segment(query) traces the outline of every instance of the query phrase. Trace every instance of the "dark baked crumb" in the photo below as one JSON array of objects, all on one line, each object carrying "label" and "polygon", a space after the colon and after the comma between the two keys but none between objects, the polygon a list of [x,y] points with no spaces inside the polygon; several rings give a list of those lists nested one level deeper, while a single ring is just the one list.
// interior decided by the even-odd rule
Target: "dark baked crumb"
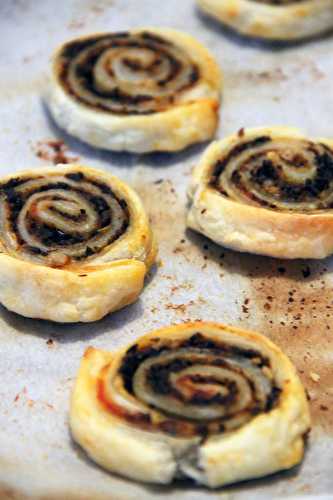
[{"label": "dark baked crumb", "polygon": [[311,274],[311,270],[309,266],[305,267],[307,268],[302,269],[302,274],[304,278],[308,278]]},{"label": "dark baked crumb", "polygon": [[47,140],[45,141],[38,141],[35,147],[33,148],[37,157],[50,162],[55,165],[60,163],[62,164],[66,164],[78,161],[79,157],[68,156],[67,154],[68,148],[65,143],[61,140]]}]

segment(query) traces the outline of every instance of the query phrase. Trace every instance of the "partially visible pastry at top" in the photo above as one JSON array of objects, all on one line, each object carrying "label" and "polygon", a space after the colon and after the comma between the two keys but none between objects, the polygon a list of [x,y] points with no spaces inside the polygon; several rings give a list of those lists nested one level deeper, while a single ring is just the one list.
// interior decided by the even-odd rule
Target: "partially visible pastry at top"
[{"label": "partially visible pastry at top", "polygon": [[218,122],[219,101],[222,82],[219,67],[205,47],[189,35],[169,29],[153,29],[149,28],[124,32],[97,34],[73,40],[61,46],[54,55],[51,79],[47,95],[47,102],[51,113],[58,125],[72,135],[93,146],[110,150],[142,153],[156,151],[178,151],[194,143],[208,140],[214,135]]},{"label": "partially visible pastry at top", "polygon": [[0,302],[10,310],[25,316],[62,322],[87,322],[97,320],[107,314],[135,301],[142,289],[145,274],[154,261],[156,254],[156,248],[148,220],[140,200],[134,191],[114,176],[98,170],[78,165],[60,166],[30,170],[0,179]]},{"label": "partially visible pastry at top", "polygon": [[333,253],[333,141],[328,139],[312,140],[305,137],[296,129],[283,127],[273,127],[241,130],[235,135],[211,144],[204,154],[202,159],[195,169],[190,190],[191,205],[188,216],[188,226],[200,232],[219,244],[237,250],[282,258],[323,258]]},{"label": "partially visible pastry at top", "polygon": [[197,0],[199,5],[205,12],[221,21],[236,30],[242,34],[246,35],[274,40],[292,40],[305,38],[314,36],[327,31],[333,27],[333,0]]}]

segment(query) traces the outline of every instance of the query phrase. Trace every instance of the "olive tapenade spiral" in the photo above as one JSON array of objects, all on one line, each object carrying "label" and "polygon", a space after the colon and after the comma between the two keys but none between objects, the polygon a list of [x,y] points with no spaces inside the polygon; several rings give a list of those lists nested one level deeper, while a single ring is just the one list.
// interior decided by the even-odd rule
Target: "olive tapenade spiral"
[{"label": "olive tapenade spiral", "polygon": [[127,32],[101,35],[67,43],[58,54],[59,70],[59,80],[65,90],[81,103],[97,110],[123,114],[147,114],[161,111],[174,104],[183,91],[188,90],[200,80],[200,70],[190,56],[184,50],[163,37],[146,31],[135,33]]},{"label": "olive tapenade spiral", "polygon": [[104,182],[79,171],[62,175],[55,170],[53,175],[32,175],[15,177],[0,185],[1,221],[1,241],[9,252],[14,251],[19,254],[34,257],[43,262],[61,266],[70,262],[76,262],[91,258],[102,251],[125,233],[130,223],[130,217],[125,199],[119,199],[113,192],[110,186]]},{"label": "olive tapenade spiral", "polygon": [[213,144],[209,147],[194,172],[189,194],[191,202],[188,218],[188,226],[204,234],[216,242],[232,249],[283,258],[323,258],[333,253],[333,141],[326,139],[313,140],[305,137],[295,129],[283,127],[273,127],[256,129],[242,129],[236,134]]},{"label": "olive tapenade spiral", "polygon": [[[169,342],[168,339],[153,338],[142,346],[138,343],[128,349],[122,360],[116,379],[101,378],[98,396],[110,411],[121,412],[124,419],[151,430],[159,430],[174,436],[204,436],[233,430],[245,424],[258,414],[269,411],[278,403],[280,390],[274,383],[269,360],[256,350],[242,348],[214,340],[198,331],[183,340]],[[136,399],[139,404],[147,405],[153,413],[158,412],[154,417],[148,412],[142,412],[139,407],[135,413],[123,406],[118,406],[117,394],[112,396],[113,391],[106,388],[108,384],[119,389],[123,385],[123,390]]]},{"label": "olive tapenade spiral", "polygon": [[[294,465],[302,458],[304,449],[303,435],[309,428],[309,415],[304,391],[291,364],[276,346],[258,334],[212,323],[195,322],[169,327],[144,335],[127,348],[112,354],[89,347],[84,356],[72,398],[70,423],[73,436],[94,460],[110,470],[143,481],[167,483],[176,477],[187,477],[212,487],[262,475]],[[253,452],[253,446],[259,446],[263,452],[253,459],[253,466],[250,473],[241,457]],[[283,444],[280,457],[270,445],[281,439]],[[290,430],[287,423],[295,417],[294,410],[298,414]],[[269,428],[270,436],[265,435],[264,428]],[[132,450],[130,456],[124,452],[127,448]],[[293,458],[285,460],[292,452]]]},{"label": "olive tapenade spiral", "polygon": [[145,275],[156,257],[156,247],[147,217],[140,199],[130,187],[112,175],[91,168],[72,164],[31,170],[6,177],[0,181],[0,302],[9,309],[25,316],[62,322],[93,321],[134,301],[142,289]]},{"label": "olive tapenade spiral", "polygon": [[193,143],[207,140],[212,137],[217,127],[221,83],[221,75],[219,67],[206,48],[188,34],[165,28],[151,28],[119,32],[96,34],[75,39],[64,44],[55,52],[46,97],[49,109],[57,124],[73,135],[93,146],[111,150],[143,153],[154,151],[177,151]]},{"label": "olive tapenade spiral", "polygon": [[235,201],[268,208],[274,210],[281,210],[311,213],[322,210],[333,209],[333,149],[324,144],[307,140],[287,137],[275,139],[268,135],[259,136],[252,140],[239,140],[237,144],[227,152],[222,155],[213,168],[210,185],[216,189],[223,195]]}]

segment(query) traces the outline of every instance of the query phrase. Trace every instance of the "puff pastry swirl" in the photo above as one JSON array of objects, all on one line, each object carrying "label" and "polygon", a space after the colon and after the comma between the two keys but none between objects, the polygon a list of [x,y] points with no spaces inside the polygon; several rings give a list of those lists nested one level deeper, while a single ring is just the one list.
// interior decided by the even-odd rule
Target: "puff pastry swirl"
[{"label": "puff pastry swirl", "polygon": [[77,165],[58,166],[54,167],[30,170],[0,179],[0,302],[10,310],[25,316],[62,322],[93,321],[136,300],[143,286],[144,277],[148,268],[154,261],[156,250],[148,220],[140,200],[128,186],[115,177],[99,170]]},{"label": "puff pastry swirl", "polygon": [[116,151],[124,150],[141,153],[152,151],[177,151],[193,143],[207,140],[213,136],[217,127],[221,77],[219,68],[207,50],[191,36],[174,30],[149,28],[127,32],[96,34],[68,42],[55,53],[47,100],[50,111],[58,125],[73,135],[93,146]]},{"label": "puff pastry swirl", "polygon": [[205,12],[214,17],[241,33],[245,35],[275,40],[293,40],[305,38],[317,35],[325,32],[333,28],[333,0],[197,0],[199,5]]},{"label": "puff pastry swirl", "polygon": [[211,488],[251,478],[259,477],[293,466],[301,461],[304,451],[304,436],[310,425],[309,411],[303,387],[290,361],[273,343],[259,334],[212,323],[195,322],[161,329],[140,338],[130,346],[113,354],[88,347],[83,358],[71,401],[70,426],[74,438],[86,451],[93,460],[109,470],[140,481],[163,483],[169,483],[176,478],[188,477]]},{"label": "puff pastry swirl", "polygon": [[192,200],[187,223],[189,227],[200,232],[219,244],[237,250],[282,258],[323,258],[333,253],[333,141],[325,139],[317,140],[306,139],[297,129],[279,127],[246,130],[209,146],[195,170],[189,195]]}]

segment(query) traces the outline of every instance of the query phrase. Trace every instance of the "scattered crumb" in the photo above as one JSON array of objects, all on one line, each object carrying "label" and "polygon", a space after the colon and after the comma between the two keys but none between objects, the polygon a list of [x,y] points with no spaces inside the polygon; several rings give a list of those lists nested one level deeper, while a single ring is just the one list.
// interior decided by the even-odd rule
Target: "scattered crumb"
[{"label": "scattered crumb", "polygon": [[184,249],[178,246],[177,246],[173,249],[173,253],[176,254],[181,253],[183,250]]},{"label": "scattered crumb", "polygon": [[304,278],[308,278],[311,274],[311,270],[309,266],[305,267],[307,268],[302,269],[302,274]]},{"label": "scattered crumb", "polygon": [[315,382],[317,382],[315,383],[319,382],[320,378],[320,375],[314,372],[310,372],[309,374],[311,379]]},{"label": "scattered crumb", "polygon": [[38,141],[34,147],[34,151],[37,157],[41,159],[52,163],[55,165],[61,163],[66,164],[80,160],[78,156],[74,157],[67,155],[68,148],[65,143],[61,140],[49,140],[45,141]]},{"label": "scattered crumb", "polygon": [[194,305],[194,301],[192,299],[189,303],[185,304],[171,304],[173,303],[166,304],[165,308],[169,310],[171,309],[181,313],[185,313],[188,306],[192,306]]},{"label": "scattered crumb", "polygon": [[69,30],[82,29],[84,26],[84,22],[80,20],[75,21],[75,19],[68,24],[68,28]]}]

